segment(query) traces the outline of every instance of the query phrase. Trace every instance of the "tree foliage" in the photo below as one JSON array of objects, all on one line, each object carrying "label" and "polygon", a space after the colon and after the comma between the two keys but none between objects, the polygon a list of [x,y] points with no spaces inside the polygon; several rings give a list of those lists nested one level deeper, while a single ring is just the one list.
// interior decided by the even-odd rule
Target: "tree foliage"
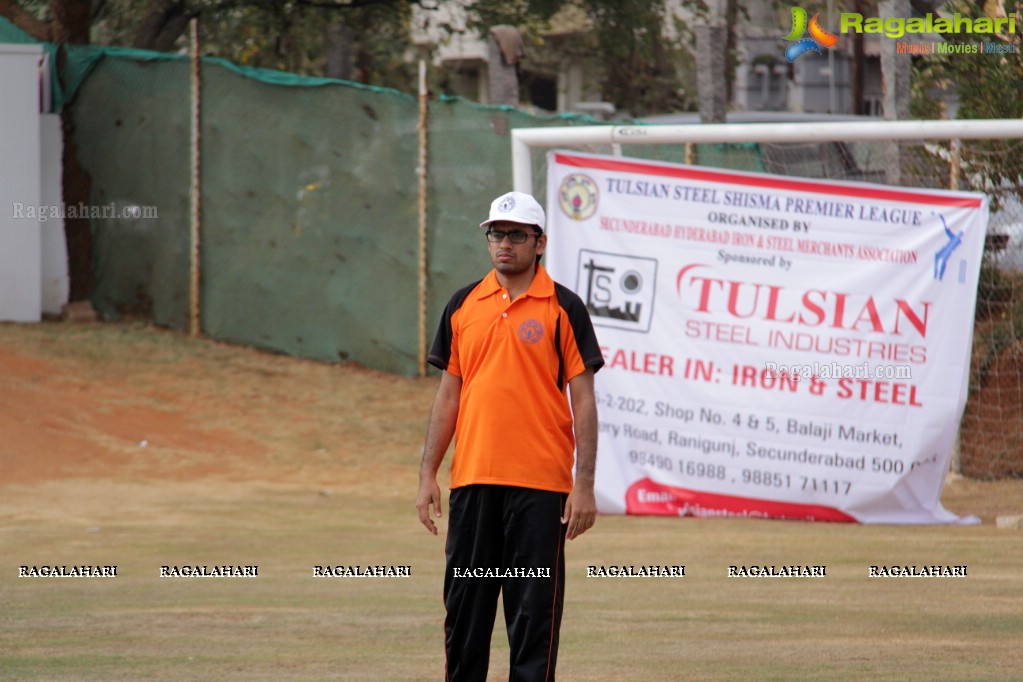
[{"label": "tree foliage", "polygon": [[[383,85],[406,86],[412,70],[402,62],[409,45],[409,19],[412,5],[432,6],[431,0],[48,0],[24,0],[19,5],[10,0],[0,0],[0,13],[38,39],[59,42],[128,46],[159,51],[179,51],[187,48],[186,31],[191,18],[201,18],[203,53],[222,57],[244,64],[319,75],[327,73],[328,57],[332,50],[349,50],[355,57],[354,79]],[[349,45],[336,45],[340,39],[348,39]]]},{"label": "tree foliage", "polygon": [[410,89],[414,72],[413,66],[408,63],[410,4],[407,0],[394,0],[341,8],[327,3],[279,3],[271,8],[249,5],[209,14],[203,20],[203,54],[223,57],[239,64],[284,70],[305,75],[329,76],[400,89]]},{"label": "tree foliage", "polygon": [[498,25],[529,26],[546,22],[568,3],[564,0],[516,0],[508,1],[480,0],[476,2],[465,2],[464,7],[470,19],[468,27],[478,29]]},{"label": "tree foliage", "polygon": [[[919,61],[913,84],[913,115],[922,118],[945,118],[951,113],[945,110],[941,95],[952,92],[956,106],[955,117],[961,119],[1023,119],[1023,3],[977,2],[954,0],[943,9],[946,15],[955,12],[972,18],[1001,16],[1001,12],[1014,11],[1017,17],[1015,33],[995,36],[961,33],[949,39],[953,42],[977,45],[978,53],[950,55],[929,55]],[[964,180],[969,188],[987,192],[992,196],[994,208],[998,208],[1003,195],[1011,193],[1023,200],[1023,177],[1019,172],[1019,164],[1005,163],[1006,158],[1023,158],[1023,140],[976,140],[962,145]],[[1005,54],[991,53],[987,43],[1014,50]]]},{"label": "tree foliage", "polygon": [[[21,0],[0,0],[0,15],[7,16],[40,39],[107,45],[124,45],[161,51],[185,50],[188,22],[199,16],[204,54],[224,57],[241,64],[280,69],[311,75],[328,75],[407,90],[414,89],[414,69],[408,58],[413,46],[410,31],[412,7],[417,5],[427,12],[441,4],[436,0]],[[462,27],[443,27],[450,31],[469,30],[485,36],[487,26],[510,24],[539,39],[554,14],[571,5],[586,13],[593,31],[586,46],[590,60],[601,65],[604,98],[635,115],[684,107],[679,94],[681,85],[680,66],[691,58],[683,43],[686,37],[683,25],[665,10],[664,0],[446,0],[445,5],[459,5],[468,21]],[[704,7],[702,0],[685,0],[697,16]],[[62,38],[52,37],[56,29]]]},{"label": "tree foliage", "polygon": [[636,116],[685,108],[679,92],[680,84],[676,68],[682,46],[669,42],[665,35],[666,9],[661,0],[622,0],[615,2],[604,0],[584,0],[588,12],[593,19],[605,71],[604,97],[616,106]]}]

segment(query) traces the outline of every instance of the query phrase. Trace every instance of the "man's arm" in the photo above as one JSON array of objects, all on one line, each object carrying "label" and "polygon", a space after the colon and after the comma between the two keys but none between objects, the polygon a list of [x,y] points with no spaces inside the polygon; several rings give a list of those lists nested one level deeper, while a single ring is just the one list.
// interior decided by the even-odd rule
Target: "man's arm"
[{"label": "man's arm", "polygon": [[438,531],[434,521],[430,515],[430,509],[433,505],[437,519],[442,516],[441,494],[437,481],[437,473],[454,434],[459,408],[462,379],[444,370],[432,409],[425,442],[419,475],[420,481],[416,504],[421,522],[429,532],[437,535]]},{"label": "man's arm", "polygon": [[576,478],[574,487],[568,497],[562,522],[568,524],[566,537],[571,540],[583,533],[594,525],[597,512],[594,492],[598,423],[596,402],[594,392],[594,373],[592,369],[586,369],[583,373],[576,376],[569,383],[576,443]]}]

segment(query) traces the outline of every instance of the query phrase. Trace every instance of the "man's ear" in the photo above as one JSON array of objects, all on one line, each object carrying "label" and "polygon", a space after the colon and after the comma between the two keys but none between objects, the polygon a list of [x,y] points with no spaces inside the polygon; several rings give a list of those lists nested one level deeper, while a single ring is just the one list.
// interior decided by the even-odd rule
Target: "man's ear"
[{"label": "man's ear", "polygon": [[546,233],[542,233],[537,239],[537,246],[536,250],[538,255],[543,255],[546,246],[547,238]]}]

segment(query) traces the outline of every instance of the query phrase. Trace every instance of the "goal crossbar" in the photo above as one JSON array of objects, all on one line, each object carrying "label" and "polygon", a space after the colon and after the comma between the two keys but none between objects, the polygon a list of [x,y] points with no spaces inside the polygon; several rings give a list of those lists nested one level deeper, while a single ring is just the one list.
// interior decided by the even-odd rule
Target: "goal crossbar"
[{"label": "goal crossbar", "polygon": [[1023,119],[986,119],[976,120],[901,121],[716,124],[593,126],[512,129],[511,133],[514,190],[532,194],[533,182],[530,151],[534,147],[641,144],[736,143],[807,143],[835,141],[953,139],[1008,139],[1023,138]]}]

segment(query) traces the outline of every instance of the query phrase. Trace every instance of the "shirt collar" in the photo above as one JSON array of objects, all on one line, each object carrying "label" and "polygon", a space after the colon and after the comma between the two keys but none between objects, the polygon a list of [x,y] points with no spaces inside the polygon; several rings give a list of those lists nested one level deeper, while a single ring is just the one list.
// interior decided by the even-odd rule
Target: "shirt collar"
[{"label": "shirt collar", "polygon": [[[540,298],[554,296],[554,283],[546,271],[542,264],[538,264],[533,280],[524,295]],[[478,291],[478,298],[482,299],[492,295],[503,289],[497,278],[496,270],[492,269],[480,284]]]}]

